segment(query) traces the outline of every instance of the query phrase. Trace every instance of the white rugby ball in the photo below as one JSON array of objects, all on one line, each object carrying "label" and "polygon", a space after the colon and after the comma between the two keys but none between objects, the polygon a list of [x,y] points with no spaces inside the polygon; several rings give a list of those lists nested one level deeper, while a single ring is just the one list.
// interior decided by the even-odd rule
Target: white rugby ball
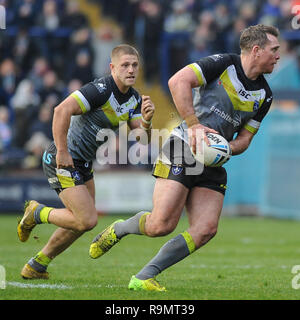
[{"label": "white rugby ball", "polygon": [[207,145],[203,139],[203,151],[195,154],[192,150],[192,153],[195,159],[206,166],[213,167],[217,167],[221,166],[229,160],[231,156],[231,150],[230,146],[228,142],[225,138],[218,134],[212,133],[207,133],[206,135],[210,143],[210,146]]}]

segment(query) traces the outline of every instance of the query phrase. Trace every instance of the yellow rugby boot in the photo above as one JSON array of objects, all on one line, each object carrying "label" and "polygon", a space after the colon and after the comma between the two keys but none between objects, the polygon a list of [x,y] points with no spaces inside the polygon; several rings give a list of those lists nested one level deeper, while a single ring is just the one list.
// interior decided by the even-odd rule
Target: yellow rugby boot
[{"label": "yellow rugby boot", "polygon": [[49,279],[49,273],[47,272],[39,272],[37,271],[27,263],[26,263],[22,270],[21,271],[21,275],[23,279],[32,279],[30,280],[37,279]]},{"label": "yellow rugby boot", "polygon": [[160,284],[155,278],[150,278],[145,280],[141,280],[137,278],[133,275],[129,283],[128,288],[128,289],[136,291],[141,290],[149,291],[153,291],[166,292],[167,291],[165,287]]},{"label": "yellow rugby boot", "polygon": [[95,237],[90,246],[89,253],[90,257],[94,259],[98,258],[111,249],[114,245],[120,241],[117,237],[114,230],[114,226],[117,222],[121,222],[125,220],[121,219],[116,221],[109,226],[99,234]]},{"label": "yellow rugby boot", "polygon": [[34,212],[37,207],[39,204],[37,201],[33,200],[25,202],[23,219],[22,217],[21,221],[18,224],[17,228],[17,232],[19,239],[23,242],[27,241],[33,228],[37,225],[36,224],[34,217]]}]

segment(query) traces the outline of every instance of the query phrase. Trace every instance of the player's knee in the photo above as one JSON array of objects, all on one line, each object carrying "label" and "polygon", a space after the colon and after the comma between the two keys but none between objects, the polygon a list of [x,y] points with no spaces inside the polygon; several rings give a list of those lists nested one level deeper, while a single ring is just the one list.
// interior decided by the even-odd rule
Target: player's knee
[{"label": "player's knee", "polygon": [[91,219],[86,223],[85,228],[86,226],[86,231],[92,230],[95,226],[96,227],[98,220],[96,217],[92,219]]},{"label": "player's knee", "polygon": [[98,220],[97,218],[90,218],[90,219],[83,221],[78,225],[78,231],[84,232],[92,230],[97,224]]}]

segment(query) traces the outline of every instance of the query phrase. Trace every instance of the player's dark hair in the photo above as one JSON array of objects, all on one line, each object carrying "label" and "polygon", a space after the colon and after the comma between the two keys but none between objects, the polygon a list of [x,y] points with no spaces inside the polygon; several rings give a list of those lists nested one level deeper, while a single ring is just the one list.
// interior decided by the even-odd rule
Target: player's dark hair
[{"label": "player's dark hair", "polygon": [[243,30],[240,39],[240,47],[242,51],[250,51],[253,47],[253,46],[257,45],[262,48],[266,47],[265,46],[269,41],[268,37],[267,39],[267,34],[270,34],[276,37],[280,36],[279,35],[279,31],[276,27],[263,25],[264,24],[259,24],[257,25],[251,26]]},{"label": "player's dark hair", "polygon": [[137,50],[133,47],[127,44],[120,44],[113,49],[111,53],[111,59],[121,54],[135,55],[136,56],[139,58],[139,54]]}]

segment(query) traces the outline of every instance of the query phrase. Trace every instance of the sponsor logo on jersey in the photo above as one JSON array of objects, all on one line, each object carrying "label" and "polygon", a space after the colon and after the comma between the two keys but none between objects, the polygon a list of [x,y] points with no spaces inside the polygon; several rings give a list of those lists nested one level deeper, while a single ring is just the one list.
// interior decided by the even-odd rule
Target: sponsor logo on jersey
[{"label": "sponsor logo on jersey", "polygon": [[246,99],[249,99],[251,96],[252,95],[248,93],[248,92],[241,88],[238,92],[240,95]]},{"label": "sponsor logo on jersey", "polygon": [[99,92],[102,93],[107,89],[105,84],[104,84],[100,82],[96,82],[94,83]]},{"label": "sponsor logo on jersey", "polygon": [[217,61],[223,58],[224,57],[220,54],[215,54],[209,57],[211,58],[215,61]]},{"label": "sponsor logo on jersey", "polygon": [[120,106],[117,106],[116,108],[116,112],[119,113],[123,113],[124,108]]},{"label": "sponsor logo on jersey", "polygon": [[233,119],[228,113],[227,113],[214,106],[213,106],[209,109],[213,112],[225,120],[230,123],[235,127],[239,127],[241,124],[241,118],[240,114],[236,114]]}]

